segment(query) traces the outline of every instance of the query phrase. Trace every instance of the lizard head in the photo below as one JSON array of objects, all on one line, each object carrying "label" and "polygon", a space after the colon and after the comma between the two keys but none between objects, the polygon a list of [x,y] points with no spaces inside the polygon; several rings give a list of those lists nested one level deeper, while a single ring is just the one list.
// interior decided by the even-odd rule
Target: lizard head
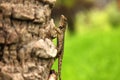
[{"label": "lizard head", "polygon": [[64,32],[65,32],[66,27],[67,23],[67,18],[63,15],[61,15],[59,26],[59,29]]}]

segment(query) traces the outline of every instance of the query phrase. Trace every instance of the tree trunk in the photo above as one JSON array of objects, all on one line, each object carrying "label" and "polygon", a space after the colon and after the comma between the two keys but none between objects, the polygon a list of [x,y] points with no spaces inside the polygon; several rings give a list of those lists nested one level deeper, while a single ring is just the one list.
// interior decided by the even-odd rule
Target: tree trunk
[{"label": "tree trunk", "polygon": [[55,46],[52,41],[53,38],[56,38],[57,34],[57,32],[55,29],[55,27],[53,19],[51,19],[51,11],[53,6],[55,2],[55,0],[0,0],[0,80],[48,80],[49,74],[50,74],[51,66],[53,65],[54,61],[55,58],[57,54],[57,50]]}]

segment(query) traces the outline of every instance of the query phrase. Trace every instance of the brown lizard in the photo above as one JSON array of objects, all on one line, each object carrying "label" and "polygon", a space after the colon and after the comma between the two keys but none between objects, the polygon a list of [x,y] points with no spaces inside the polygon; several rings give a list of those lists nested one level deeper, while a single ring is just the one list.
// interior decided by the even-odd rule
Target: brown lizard
[{"label": "brown lizard", "polygon": [[61,72],[62,62],[64,50],[64,41],[65,33],[67,22],[67,18],[65,16],[61,15],[59,26],[58,29],[59,29],[58,33],[59,32],[57,36],[57,48],[58,52],[57,56],[58,60],[58,74],[59,80],[61,80]]}]

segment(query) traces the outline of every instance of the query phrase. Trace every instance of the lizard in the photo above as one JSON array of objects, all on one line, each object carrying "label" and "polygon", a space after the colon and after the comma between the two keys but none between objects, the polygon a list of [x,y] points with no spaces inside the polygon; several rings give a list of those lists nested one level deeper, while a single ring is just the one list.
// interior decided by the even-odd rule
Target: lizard
[{"label": "lizard", "polygon": [[57,35],[57,48],[58,54],[57,52],[58,64],[58,76],[59,80],[61,80],[61,72],[62,62],[64,51],[64,41],[65,33],[67,22],[67,18],[63,15],[62,14],[60,20],[58,30],[59,33]]}]

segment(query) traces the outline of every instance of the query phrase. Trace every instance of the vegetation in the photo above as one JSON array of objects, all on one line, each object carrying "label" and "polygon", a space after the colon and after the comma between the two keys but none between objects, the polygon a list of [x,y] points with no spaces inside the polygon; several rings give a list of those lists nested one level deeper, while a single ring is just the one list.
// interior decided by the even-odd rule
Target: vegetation
[{"label": "vegetation", "polygon": [[[77,32],[74,36],[70,36],[68,32],[66,38],[65,43],[65,52],[63,62],[62,70],[62,74],[63,80],[120,80],[120,75],[119,77],[120,71],[120,38],[119,17],[118,17],[120,13],[116,9],[114,4],[113,3],[111,7],[111,5],[106,8],[106,9],[101,11],[97,10],[93,10],[88,13],[79,13],[76,18],[76,28],[77,26],[76,32]],[[54,68],[58,67],[56,66],[58,65],[54,65]],[[113,25],[114,21],[116,25],[115,26]],[[118,21],[118,22],[116,21],[117,19]],[[87,22],[86,20],[87,18]]]}]

